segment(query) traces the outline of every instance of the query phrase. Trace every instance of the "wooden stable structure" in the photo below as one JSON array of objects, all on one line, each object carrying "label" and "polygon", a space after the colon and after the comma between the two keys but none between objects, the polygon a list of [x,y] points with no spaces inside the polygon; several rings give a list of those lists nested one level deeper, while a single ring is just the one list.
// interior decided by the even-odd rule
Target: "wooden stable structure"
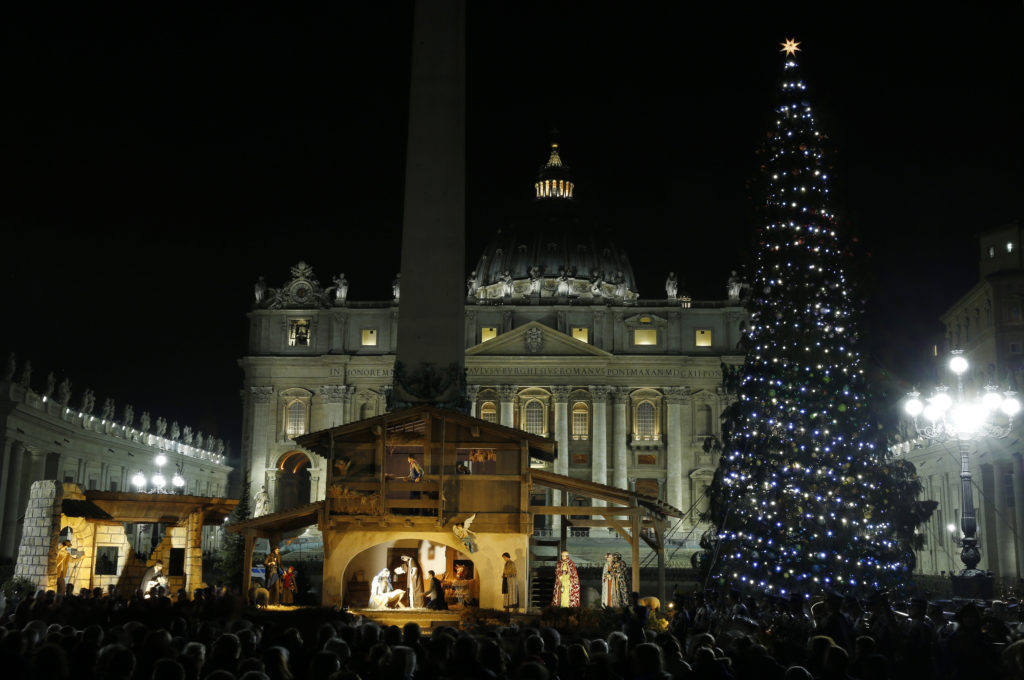
[{"label": "wooden stable structure", "polygon": [[[452,564],[470,564],[481,607],[501,607],[502,553],[508,552],[519,566],[521,593],[528,593],[527,576],[535,515],[561,515],[562,547],[568,526],[605,527],[616,531],[631,544],[634,565],[638,564],[640,540],[648,542],[659,554],[659,585],[663,595],[664,534],[667,518],[683,516],[680,511],[651,497],[545,471],[543,467],[556,459],[555,441],[453,411],[421,406],[301,436],[295,441],[305,449],[326,459],[329,472],[325,500],[242,522],[228,528],[246,536],[245,586],[248,590],[253,547],[257,538],[268,538],[274,546],[288,533],[316,523],[324,538],[323,605],[351,604],[350,593],[383,563],[392,561],[392,550],[416,551],[422,565],[450,578]],[[541,487],[591,499],[591,507],[530,505],[531,493]],[[453,530],[471,517],[477,551],[472,552]],[[410,455],[424,471],[420,482],[409,481]],[[633,590],[639,588],[639,572],[633,569]],[[372,561],[359,556],[374,553]]]}]

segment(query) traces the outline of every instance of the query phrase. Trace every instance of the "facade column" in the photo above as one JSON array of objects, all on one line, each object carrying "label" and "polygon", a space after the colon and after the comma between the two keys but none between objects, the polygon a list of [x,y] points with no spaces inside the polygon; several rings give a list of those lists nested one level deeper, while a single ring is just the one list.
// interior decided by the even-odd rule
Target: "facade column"
[{"label": "facade column", "polygon": [[250,407],[253,413],[252,420],[252,435],[249,443],[250,449],[248,453],[250,481],[250,490],[254,495],[264,483],[264,473],[267,468],[271,467],[271,463],[268,459],[269,451],[269,445],[273,438],[272,429],[274,425],[272,398],[275,393],[272,385],[250,386]]},{"label": "facade column", "polygon": [[628,489],[627,471],[628,445],[627,441],[629,422],[628,418],[629,392],[628,388],[616,388],[613,392],[613,437],[612,486],[621,489]]},{"label": "facade column", "polygon": [[[592,415],[592,447],[591,452],[592,482],[608,485],[607,411],[607,398],[611,389],[602,385],[591,385],[589,389],[591,396],[593,408]],[[595,500],[593,504],[604,506],[606,502]]]},{"label": "facade column", "polygon": [[[42,451],[31,450],[31,463],[27,482],[27,486],[31,486],[33,482],[45,479],[46,461],[46,453]],[[85,471],[85,477],[82,481],[82,485],[83,490],[88,489],[88,471]],[[59,483],[63,480],[57,480]]]},{"label": "facade column", "polygon": [[278,511],[278,506],[280,495],[280,478],[283,473],[277,469],[273,469],[266,472],[266,491],[270,500],[268,514],[273,513]]},{"label": "facade column", "polygon": [[980,545],[983,564],[977,568],[986,568],[992,572],[997,580],[1004,576],[1000,568],[999,550],[1001,541],[1002,527],[998,526],[995,512],[996,486],[995,466],[989,464],[981,464],[978,477],[972,477],[972,482],[975,486],[973,497],[975,504],[975,511],[978,522],[978,534],[981,538]]},{"label": "facade column", "polygon": [[[999,523],[999,542],[996,548],[997,553],[996,558],[999,563],[999,573],[1005,579],[1015,577],[1015,567],[1014,562],[1011,558],[1015,550],[1013,525],[1016,519],[1008,512],[996,512],[996,516]],[[997,463],[992,466],[994,476],[995,498],[995,507],[997,511],[1007,509],[1007,500],[1005,475],[1009,472],[1002,464]]]},{"label": "facade column", "polygon": [[677,387],[664,388],[665,401],[667,406],[666,456],[666,502],[674,507],[685,510],[683,506],[683,437],[681,411],[683,402],[688,393],[688,389]]},{"label": "facade column", "polygon": [[3,482],[7,492],[4,507],[2,534],[0,538],[0,556],[16,558],[18,546],[20,539],[20,528],[17,521],[22,508],[20,507],[21,493],[24,487],[22,483],[22,475],[26,450],[22,442],[13,442],[10,448],[10,462],[7,468],[9,475]]},{"label": "facade column", "polygon": [[[554,463],[554,471],[558,474],[568,476],[569,458],[569,447],[568,412],[567,405],[571,386],[551,386],[554,406],[554,436],[557,448],[557,456]],[[563,501],[563,492],[556,490],[552,490],[552,505],[561,505]],[[561,516],[552,516],[552,529],[559,529],[561,524]]]},{"label": "facade column", "polygon": [[1017,452],[1013,457],[1014,511],[1015,517],[1016,555],[1016,575],[1018,579],[1024,576],[1024,456]]},{"label": "facade column", "polygon": [[479,411],[478,398],[480,387],[479,385],[467,385],[466,390],[467,398],[470,405],[470,413],[471,417],[478,418],[480,417]]},{"label": "facade column", "polygon": [[324,385],[320,387],[320,397],[324,401],[326,408],[324,428],[330,428],[345,424],[345,402],[347,394],[349,388],[344,385]]},{"label": "facade column", "polygon": [[[0,459],[0,533],[3,533],[7,517],[6,510],[7,497],[17,485],[11,483],[10,471],[13,465],[12,460],[14,453],[15,442],[10,439],[5,439],[2,454],[2,459]],[[1,552],[0,556],[4,556]]]},{"label": "facade column", "polygon": [[499,395],[500,405],[500,424],[509,427],[514,427],[514,399],[518,391],[518,387],[514,385],[498,385],[497,390]]}]

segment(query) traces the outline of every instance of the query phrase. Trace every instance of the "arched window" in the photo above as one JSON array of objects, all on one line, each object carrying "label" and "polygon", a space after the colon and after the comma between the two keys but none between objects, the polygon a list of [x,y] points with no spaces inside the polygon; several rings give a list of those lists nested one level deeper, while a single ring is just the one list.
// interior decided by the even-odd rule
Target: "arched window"
[{"label": "arched window", "polygon": [[524,430],[530,433],[543,436],[544,432],[544,406],[540,401],[534,400],[527,403],[525,410],[525,425]]},{"label": "arched window", "polygon": [[306,406],[300,401],[292,401],[287,408],[286,433],[289,438],[293,438],[306,433]]},{"label": "arched window", "polygon": [[636,414],[637,421],[636,425],[637,435],[642,439],[653,439],[655,432],[655,408],[653,404],[647,400],[637,405]]},{"label": "arched window", "polygon": [[576,440],[584,440],[588,439],[589,431],[589,410],[585,402],[575,402],[572,408],[572,437]]},{"label": "arched window", "polygon": [[494,402],[484,402],[480,408],[480,419],[493,423],[498,423],[498,415],[496,406]]}]

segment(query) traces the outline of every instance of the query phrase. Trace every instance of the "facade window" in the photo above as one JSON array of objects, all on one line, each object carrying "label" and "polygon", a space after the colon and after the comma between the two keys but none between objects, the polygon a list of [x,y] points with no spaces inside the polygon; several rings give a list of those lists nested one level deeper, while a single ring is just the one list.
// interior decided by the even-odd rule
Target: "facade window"
[{"label": "facade window", "polygon": [[480,419],[493,423],[498,423],[498,414],[496,406],[494,402],[485,402],[481,405],[480,412]]},{"label": "facade window", "polygon": [[482,327],[480,333],[480,343],[496,338],[498,334],[496,327]]},{"label": "facade window", "polygon": [[991,245],[988,249],[988,255],[990,259],[994,259],[995,257],[995,248]]},{"label": "facade window", "polygon": [[584,402],[577,402],[573,405],[572,412],[572,436],[574,440],[587,440],[589,433],[589,410],[587,406]]},{"label": "facade window", "polygon": [[1021,342],[1009,342],[1009,352],[1012,354],[1021,354],[1024,349]]},{"label": "facade window", "polygon": [[289,323],[288,345],[294,347],[302,347],[309,346],[310,334],[310,319],[291,319]]},{"label": "facade window", "polygon": [[698,436],[705,437],[713,434],[712,421],[712,411],[710,405],[705,405],[698,406],[696,413],[696,433]]},{"label": "facade window", "polygon": [[695,343],[696,347],[712,347],[712,331],[709,329],[697,329],[695,332]]},{"label": "facade window", "polygon": [[377,329],[363,329],[361,333],[361,346],[377,346]]},{"label": "facade window", "polygon": [[526,404],[525,411],[525,425],[524,430],[530,433],[543,436],[544,432],[544,405],[539,401],[534,400]]},{"label": "facade window", "polygon": [[109,484],[109,491],[116,492],[119,490],[118,487],[118,482],[116,481],[110,481]]},{"label": "facade window", "polygon": [[286,423],[286,433],[289,438],[293,438],[306,433],[306,406],[300,401],[295,401],[287,406]]},{"label": "facade window", "polygon": [[582,342],[589,343],[589,329],[586,327],[573,327],[571,333],[573,338]]},{"label": "facade window", "polygon": [[651,402],[645,401],[637,405],[636,414],[636,428],[637,436],[642,439],[653,439],[655,434],[655,407]]},{"label": "facade window", "polygon": [[1005,507],[1010,508],[1015,508],[1014,480],[1014,476],[1011,472],[1003,475],[1005,501]]},{"label": "facade window", "polygon": [[657,329],[639,329],[634,329],[633,344],[637,346],[652,346],[657,345]]}]

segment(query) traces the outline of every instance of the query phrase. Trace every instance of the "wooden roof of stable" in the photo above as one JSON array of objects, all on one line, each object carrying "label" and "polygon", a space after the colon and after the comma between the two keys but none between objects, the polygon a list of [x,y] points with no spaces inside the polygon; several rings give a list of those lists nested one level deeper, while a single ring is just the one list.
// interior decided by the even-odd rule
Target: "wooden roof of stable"
[{"label": "wooden roof of stable", "polygon": [[222,521],[232,511],[239,501],[235,499],[219,498],[171,494],[154,494],[90,490],[85,492],[86,499],[118,522],[162,523],[173,524],[179,522],[194,511],[202,511],[204,523]]},{"label": "wooden roof of stable", "polygon": [[[620,504],[626,506],[638,506],[662,516],[680,518],[686,515],[682,511],[652,496],[633,491],[625,490],[587,480],[574,478],[541,470],[530,470],[531,484],[586,496],[591,498]],[[566,514],[573,514],[571,506],[566,506]]]},{"label": "wooden roof of stable", "polygon": [[418,406],[396,411],[296,437],[295,441],[301,446],[322,456],[329,457],[331,440],[341,439],[382,426],[386,438],[388,432],[406,430],[417,422],[423,422],[425,417],[435,420],[443,420],[456,426],[462,426],[473,432],[473,440],[483,447],[489,444],[526,441],[530,456],[552,462],[557,456],[556,443],[552,440],[520,430],[470,416],[456,411],[428,406]]},{"label": "wooden roof of stable", "polygon": [[113,520],[114,518],[97,505],[88,500],[83,500],[64,498],[62,501],[62,514],[71,517],[79,517],[92,520]]},{"label": "wooden roof of stable", "polygon": [[270,534],[284,533],[288,531],[312,525],[317,523],[319,514],[324,505],[324,501],[318,501],[290,509],[244,520],[225,526],[227,530],[236,533],[246,533],[250,532],[260,535],[266,536]]}]

